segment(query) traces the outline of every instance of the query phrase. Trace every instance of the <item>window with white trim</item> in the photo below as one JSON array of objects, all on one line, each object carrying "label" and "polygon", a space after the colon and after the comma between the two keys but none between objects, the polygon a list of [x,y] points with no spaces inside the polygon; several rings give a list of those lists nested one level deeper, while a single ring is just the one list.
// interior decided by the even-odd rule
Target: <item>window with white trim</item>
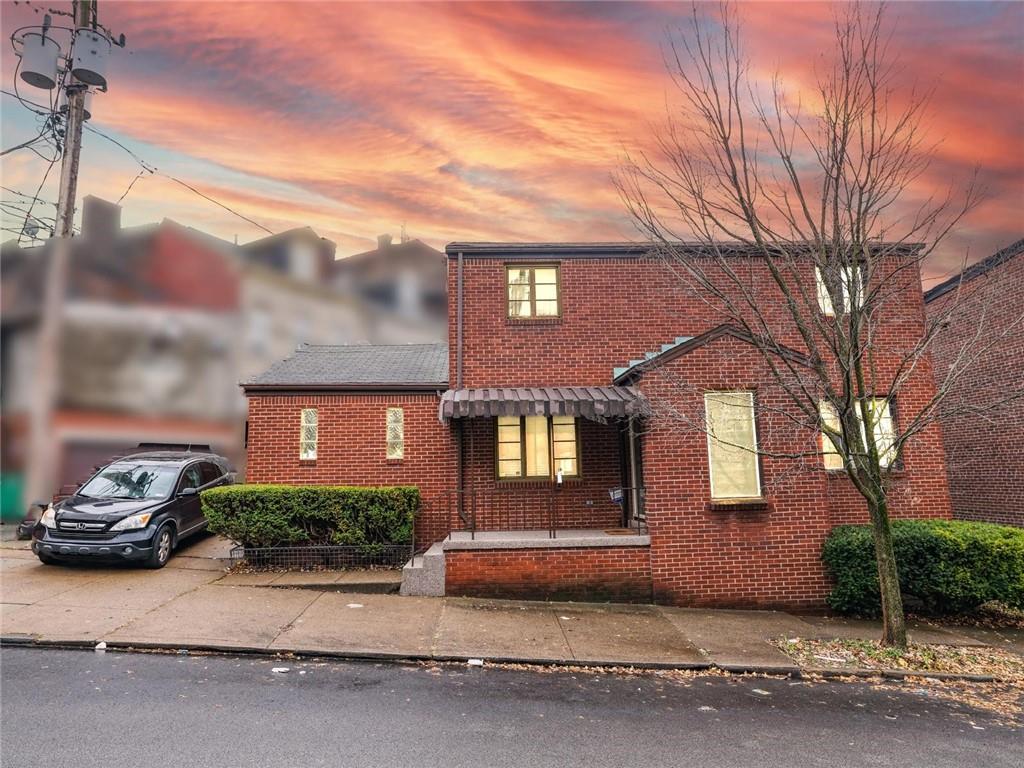
[{"label": "window with white trim", "polygon": [[300,425],[300,459],[305,460],[315,460],[317,456],[318,428],[318,410],[314,408],[304,408],[301,410]]},{"label": "window with white trim", "polygon": [[710,392],[705,394],[705,410],[712,500],[754,499],[761,497],[760,472],[757,450],[757,440],[753,393],[748,391]]},{"label": "window with white trim", "polygon": [[[865,418],[866,414],[871,413],[875,443],[882,467],[890,467],[896,458],[895,437],[895,423],[893,417],[891,400],[887,398],[867,398],[861,404],[859,423],[863,444],[867,445]],[[824,466],[828,470],[840,470],[844,468],[844,453],[841,437],[837,437],[838,445],[823,431],[821,437],[822,450]],[[823,401],[819,404],[823,424],[835,432],[841,432],[840,422],[837,410],[830,403]]]},{"label": "window with white trim", "polygon": [[[844,265],[839,267],[841,278],[838,288],[842,297],[843,309],[844,313],[849,313],[852,308],[852,298],[855,278],[853,265]],[[815,267],[815,275],[818,303],[821,311],[825,316],[835,317],[835,309],[819,267]],[[863,291],[857,291],[859,297]]]},{"label": "window with white trim", "polygon": [[577,420],[570,416],[514,416],[510,417],[497,417],[496,448],[497,475],[499,479],[549,479],[561,473],[563,477],[576,477],[580,475],[579,466]]},{"label": "window with white trim", "polygon": [[388,407],[386,414],[386,458],[390,460],[399,460],[404,458],[404,410],[400,407]]}]

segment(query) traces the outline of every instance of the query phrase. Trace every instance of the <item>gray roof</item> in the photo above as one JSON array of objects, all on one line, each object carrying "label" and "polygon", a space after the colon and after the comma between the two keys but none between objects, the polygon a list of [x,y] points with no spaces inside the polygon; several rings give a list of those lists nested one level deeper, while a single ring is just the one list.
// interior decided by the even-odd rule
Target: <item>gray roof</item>
[{"label": "gray roof", "polygon": [[265,372],[242,384],[247,391],[275,389],[284,390],[435,389],[448,387],[448,345],[443,343],[433,344],[379,345],[301,345],[292,356],[275,364]]},{"label": "gray roof", "polygon": [[1021,239],[981,261],[969,266],[962,272],[933,287],[924,293],[924,299],[926,304],[955,289],[974,278],[983,275],[1014,257],[1024,253],[1024,239]]}]

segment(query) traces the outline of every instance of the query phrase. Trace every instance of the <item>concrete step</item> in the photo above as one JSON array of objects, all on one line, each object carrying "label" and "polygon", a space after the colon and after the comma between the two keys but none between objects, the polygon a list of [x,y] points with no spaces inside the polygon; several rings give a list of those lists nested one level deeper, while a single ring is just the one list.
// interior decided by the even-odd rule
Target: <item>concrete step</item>
[{"label": "concrete step", "polygon": [[425,552],[412,558],[402,569],[402,579],[400,594],[410,596],[443,596],[445,588],[445,558],[442,545],[439,541],[433,545]]}]

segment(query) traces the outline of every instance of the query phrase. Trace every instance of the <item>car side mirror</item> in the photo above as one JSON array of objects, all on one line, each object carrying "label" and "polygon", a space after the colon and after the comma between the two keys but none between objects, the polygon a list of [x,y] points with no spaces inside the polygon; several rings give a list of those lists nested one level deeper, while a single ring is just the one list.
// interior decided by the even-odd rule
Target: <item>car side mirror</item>
[{"label": "car side mirror", "polygon": [[194,496],[198,494],[198,489],[194,487],[188,487],[181,490],[178,495],[183,497],[188,496]]}]

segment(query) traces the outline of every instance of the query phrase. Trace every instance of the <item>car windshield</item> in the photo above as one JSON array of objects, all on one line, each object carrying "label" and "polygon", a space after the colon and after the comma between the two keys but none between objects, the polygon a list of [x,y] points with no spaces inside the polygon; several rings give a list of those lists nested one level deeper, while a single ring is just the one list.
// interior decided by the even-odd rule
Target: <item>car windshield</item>
[{"label": "car windshield", "polygon": [[177,476],[178,468],[173,466],[122,462],[108,466],[79,489],[78,494],[95,498],[148,499],[164,498],[169,495]]}]

